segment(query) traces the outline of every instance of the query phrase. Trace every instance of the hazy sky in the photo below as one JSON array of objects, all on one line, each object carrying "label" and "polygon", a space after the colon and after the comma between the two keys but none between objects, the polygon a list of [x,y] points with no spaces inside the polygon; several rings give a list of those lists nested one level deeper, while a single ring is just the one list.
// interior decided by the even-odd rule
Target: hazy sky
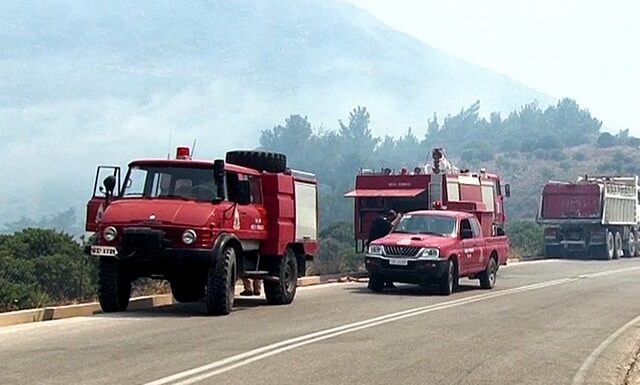
[{"label": "hazy sky", "polygon": [[531,87],[555,97],[567,96],[575,99],[604,122],[605,128],[612,131],[628,128],[636,135],[640,135],[640,23],[640,1],[602,0],[538,0],[534,1],[514,0],[485,0],[481,1],[463,0],[349,0],[394,28],[414,36],[432,46],[465,60],[505,74]]}]

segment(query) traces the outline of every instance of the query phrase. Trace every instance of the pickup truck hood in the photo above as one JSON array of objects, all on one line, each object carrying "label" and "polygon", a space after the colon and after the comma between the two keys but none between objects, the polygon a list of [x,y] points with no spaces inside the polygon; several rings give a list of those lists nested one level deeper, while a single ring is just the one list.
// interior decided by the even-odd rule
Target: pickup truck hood
[{"label": "pickup truck hood", "polygon": [[454,238],[420,234],[406,234],[392,233],[382,238],[374,241],[371,243],[388,246],[401,246],[424,247],[433,247],[441,249],[446,249],[455,245],[459,241]]},{"label": "pickup truck hood", "polygon": [[137,223],[171,225],[180,225],[196,227],[204,227],[210,222],[214,214],[215,208],[210,202],[203,202],[162,199],[122,199],[111,203],[104,212],[102,222],[112,224],[130,224]]}]

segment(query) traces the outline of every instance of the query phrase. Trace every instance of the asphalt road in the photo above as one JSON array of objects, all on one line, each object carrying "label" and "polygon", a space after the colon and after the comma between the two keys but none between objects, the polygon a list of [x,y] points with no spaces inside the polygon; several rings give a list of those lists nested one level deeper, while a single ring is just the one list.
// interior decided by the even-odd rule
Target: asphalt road
[{"label": "asphalt road", "polygon": [[640,334],[640,259],[611,261],[548,261],[516,264],[500,269],[496,289],[480,290],[476,281],[461,280],[461,291],[448,297],[427,293],[409,284],[383,294],[369,293],[365,283],[334,284],[301,289],[292,306],[266,307],[264,299],[236,300],[236,311],[227,317],[205,317],[202,304],[183,304],[148,310],[7,327],[0,330],[0,384],[9,384],[296,384],[576,384],[614,383],[616,377],[626,370],[623,363],[629,357]]}]

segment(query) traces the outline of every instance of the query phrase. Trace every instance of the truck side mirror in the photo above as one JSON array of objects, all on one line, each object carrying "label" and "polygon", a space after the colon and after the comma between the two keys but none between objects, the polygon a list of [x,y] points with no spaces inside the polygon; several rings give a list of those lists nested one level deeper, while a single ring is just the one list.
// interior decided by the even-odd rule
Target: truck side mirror
[{"label": "truck side mirror", "polygon": [[224,199],[225,195],[225,185],[224,181],[225,171],[225,164],[223,160],[215,160],[213,167],[213,176],[217,189],[216,194],[219,199]]},{"label": "truck side mirror", "polygon": [[473,233],[472,229],[462,229],[461,232],[461,238],[464,239],[468,239],[473,238]]},{"label": "truck side mirror", "polygon": [[506,234],[504,228],[500,227],[499,226],[496,230],[496,236],[505,236]]},{"label": "truck side mirror", "polygon": [[505,197],[509,198],[511,196],[510,191],[510,184],[506,184],[504,187],[505,193]]},{"label": "truck side mirror", "polygon": [[115,176],[111,175],[108,175],[103,181],[103,183],[107,196],[113,196],[113,194],[116,184],[116,180]]},{"label": "truck side mirror", "polygon": [[250,182],[247,180],[243,180],[238,182],[237,191],[237,203],[241,205],[247,205],[251,203],[251,199]]}]

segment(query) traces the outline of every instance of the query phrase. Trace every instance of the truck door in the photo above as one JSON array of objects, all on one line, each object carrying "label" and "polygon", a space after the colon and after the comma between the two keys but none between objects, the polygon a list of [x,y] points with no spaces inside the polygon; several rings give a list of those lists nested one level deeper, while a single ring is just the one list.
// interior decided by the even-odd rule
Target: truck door
[{"label": "truck door", "polygon": [[474,231],[474,227],[470,219],[462,219],[460,223],[460,232],[462,248],[461,257],[459,263],[460,273],[474,272],[478,270],[480,255],[482,254],[482,250],[477,250],[482,248],[482,243],[477,231]]},{"label": "truck door", "polygon": [[104,179],[108,176],[112,176],[116,178],[116,186],[113,193],[114,197],[119,197],[121,187],[120,182],[120,167],[114,166],[99,166],[97,169],[94,184],[92,196],[87,205],[85,226],[85,230],[89,232],[96,232],[102,216],[103,211],[106,207],[106,193],[102,185]]},{"label": "truck door", "polygon": [[476,218],[471,218],[470,222],[474,236],[474,250],[473,255],[474,265],[474,269],[481,270],[485,268],[486,263],[489,256],[486,251],[486,243],[483,234],[481,226],[479,222]]},{"label": "truck door", "polygon": [[[266,239],[266,211],[262,202],[262,191],[260,178],[256,176],[227,172],[227,180],[228,196],[230,201],[235,203],[232,213],[232,227],[236,236],[242,241],[244,250],[257,250],[259,247],[259,241]],[[238,196],[238,187],[240,183],[249,183],[250,197],[250,204],[237,204],[240,200]]]}]

